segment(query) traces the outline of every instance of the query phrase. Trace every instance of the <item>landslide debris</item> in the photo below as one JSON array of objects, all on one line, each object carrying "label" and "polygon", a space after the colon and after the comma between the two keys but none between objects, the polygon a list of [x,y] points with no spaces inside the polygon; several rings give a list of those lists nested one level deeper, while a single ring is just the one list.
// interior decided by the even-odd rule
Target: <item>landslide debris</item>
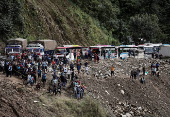
[{"label": "landslide debris", "polygon": [[[128,58],[124,60],[116,59],[116,58],[111,60],[105,59],[107,60],[101,60],[97,63],[91,62],[90,64],[91,70],[90,68],[91,75],[83,75],[81,81],[87,86],[87,90],[88,94],[92,96],[93,98],[97,100],[102,104],[111,109],[114,114],[119,117],[134,116],[159,116],[168,117],[170,114],[170,78],[169,74],[170,69],[170,65],[169,64],[166,60],[146,59],[140,59]],[[151,73],[151,67],[150,67],[152,62],[157,63],[157,61],[160,65],[159,70],[160,74],[159,78],[156,76],[152,76]],[[140,73],[140,77],[136,79],[130,79],[130,74],[131,70],[135,69],[139,68],[141,72]],[[144,65],[146,69],[146,71],[149,74],[144,76],[146,80],[146,84],[141,84],[139,79],[143,77],[142,68]],[[111,66],[112,64],[115,68],[115,75],[112,77],[110,77],[111,70]]]}]

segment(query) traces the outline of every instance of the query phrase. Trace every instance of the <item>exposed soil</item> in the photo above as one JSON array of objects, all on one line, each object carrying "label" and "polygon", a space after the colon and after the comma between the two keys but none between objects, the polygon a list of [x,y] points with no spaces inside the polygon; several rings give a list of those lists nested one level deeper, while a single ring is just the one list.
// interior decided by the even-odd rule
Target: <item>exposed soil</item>
[{"label": "exposed soil", "polygon": [[[107,110],[108,115],[120,117],[128,113],[132,116],[143,116],[150,117],[154,116],[161,117],[169,117],[170,113],[170,75],[169,77],[170,69],[170,65],[164,60],[157,60],[160,64],[159,70],[160,72],[160,77],[152,76],[150,74],[150,66],[151,62],[156,60],[149,60],[129,58],[125,60],[114,59],[112,60],[104,60],[106,61],[101,60],[99,63],[89,62],[90,70],[90,75],[85,74],[81,73],[78,76],[86,87],[86,95],[90,95],[92,97],[98,102],[104,106]],[[39,99],[40,96],[47,94],[47,89],[50,83],[51,78],[51,73],[48,73],[47,79],[48,78],[46,87],[41,89],[40,91],[32,90],[30,86],[26,86],[22,84],[22,79],[14,77],[6,78],[4,74],[0,73],[0,115],[4,117],[20,117],[25,116],[29,117],[40,116],[55,116],[55,111],[51,112],[52,108],[48,107],[44,107],[40,106],[34,101]],[[145,65],[148,72],[149,72],[147,76],[145,76],[146,84],[141,84],[139,80],[142,76],[142,72],[139,79],[138,79],[130,79],[129,75],[131,70],[138,67],[143,67],[141,66]],[[72,90],[66,88],[62,93],[62,94],[59,98],[65,97],[69,98],[73,98]],[[110,72],[110,66],[113,64],[115,68],[115,76],[111,77],[108,75],[104,75],[104,73]],[[103,75],[105,77],[95,76],[96,73]],[[38,83],[42,80],[38,79]],[[58,96],[53,98],[58,99]],[[82,73],[83,71],[84,67],[82,67]],[[120,92],[123,91],[124,93]],[[66,86],[69,87],[69,85]]]}]

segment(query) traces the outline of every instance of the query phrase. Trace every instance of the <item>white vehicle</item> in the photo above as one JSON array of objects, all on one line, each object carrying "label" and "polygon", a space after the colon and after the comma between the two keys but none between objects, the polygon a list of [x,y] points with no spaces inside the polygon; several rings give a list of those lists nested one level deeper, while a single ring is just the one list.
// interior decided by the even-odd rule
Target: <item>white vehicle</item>
[{"label": "white vehicle", "polygon": [[154,46],[150,45],[148,46],[144,46],[144,50],[145,58],[152,58],[152,54],[154,53]]},{"label": "white vehicle", "polygon": [[31,44],[27,45],[26,50],[26,51],[33,52],[34,54],[34,52],[41,55],[44,55],[44,46],[38,43],[36,44]]},{"label": "white vehicle", "polygon": [[[131,51],[131,56],[134,56],[134,54],[135,54],[135,57],[136,57],[136,52],[137,52],[138,47],[134,45],[120,45],[120,46],[118,46],[116,48],[117,49],[117,58],[121,58],[121,59],[124,59],[129,57],[129,51]],[[134,53],[135,52],[135,53]]]},{"label": "white vehicle", "polygon": [[170,45],[162,45],[160,48],[159,54],[161,54],[165,57],[166,55],[166,57],[170,57]]},{"label": "white vehicle", "polygon": [[[111,46],[109,45],[101,48],[103,52],[104,49],[105,53],[105,57],[107,58],[111,57],[109,58],[113,58],[117,57],[117,51],[115,47],[116,46]],[[110,53],[110,57],[109,55]],[[101,54],[101,56],[102,56],[102,55]]]}]

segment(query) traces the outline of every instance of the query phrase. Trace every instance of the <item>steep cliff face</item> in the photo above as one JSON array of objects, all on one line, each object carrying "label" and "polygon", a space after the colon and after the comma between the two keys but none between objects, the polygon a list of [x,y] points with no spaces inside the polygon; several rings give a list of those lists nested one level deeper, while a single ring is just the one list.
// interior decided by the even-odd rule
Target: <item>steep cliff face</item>
[{"label": "steep cliff face", "polygon": [[73,3],[67,0],[21,0],[23,1],[19,1],[21,7],[20,16],[22,19],[22,25],[20,29],[18,30],[14,30],[13,36],[10,37],[21,37],[25,38],[29,40],[46,39],[54,39],[57,41],[57,45],[59,46],[65,44],[75,44],[86,45],[86,46],[100,43],[103,44],[107,44],[108,39],[112,39],[113,40],[112,38],[107,35],[109,35],[107,31],[103,29],[102,28],[99,24],[99,22],[84,12]]}]

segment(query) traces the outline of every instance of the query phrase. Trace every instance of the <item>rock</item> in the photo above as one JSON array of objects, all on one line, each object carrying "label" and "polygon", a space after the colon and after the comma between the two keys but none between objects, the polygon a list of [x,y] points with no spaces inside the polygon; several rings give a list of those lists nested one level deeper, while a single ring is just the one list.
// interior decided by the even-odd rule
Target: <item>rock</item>
[{"label": "rock", "polygon": [[126,117],[126,115],[121,115],[121,117]]},{"label": "rock", "polygon": [[40,101],[34,101],[36,103]]},{"label": "rock", "polygon": [[117,84],[117,86],[120,86],[120,84]]},{"label": "rock", "polygon": [[109,95],[110,95],[106,89],[105,92]]},{"label": "rock", "polygon": [[124,90],[121,90],[121,94],[125,95],[123,94],[125,94]]},{"label": "rock", "polygon": [[131,117],[132,115],[130,113],[126,113],[126,117]]},{"label": "rock", "polygon": [[137,108],[140,110],[142,110],[142,108],[140,107]]}]

